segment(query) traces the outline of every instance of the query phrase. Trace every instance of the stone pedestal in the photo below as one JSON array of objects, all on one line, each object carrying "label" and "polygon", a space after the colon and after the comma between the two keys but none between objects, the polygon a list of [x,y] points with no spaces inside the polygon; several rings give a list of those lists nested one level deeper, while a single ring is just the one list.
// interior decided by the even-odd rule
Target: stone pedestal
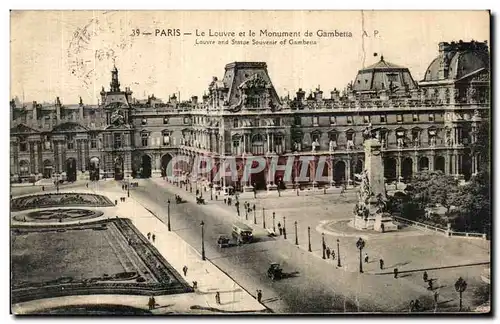
[{"label": "stone pedestal", "polygon": [[277,187],[278,189],[277,185],[273,184],[268,184],[267,186],[267,190],[270,191],[277,191]]},{"label": "stone pedestal", "polygon": [[375,217],[370,216],[366,218],[364,217],[359,216],[355,216],[354,218],[353,225],[356,229],[365,230],[372,230],[374,229]]},{"label": "stone pedestal", "polygon": [[[392,222],[392,219],[389,214],[385,213],[381,214],[379,213],[375,215],[375,220],[373,229],[376,231],[381,232],[385,232],[394,231],[398,230],[398,226]],[[382,223],[383,225],[383,230],[382,227]]]},{"label": "stone pedestal", "polygon": [[161,178],[161,170],[152,170],[151,177],[154,178]]},{"label": "stone pedestal", "polygon": [[244,186],[243,188],[243,192],[253,192],[254,190],[253,186]]}]

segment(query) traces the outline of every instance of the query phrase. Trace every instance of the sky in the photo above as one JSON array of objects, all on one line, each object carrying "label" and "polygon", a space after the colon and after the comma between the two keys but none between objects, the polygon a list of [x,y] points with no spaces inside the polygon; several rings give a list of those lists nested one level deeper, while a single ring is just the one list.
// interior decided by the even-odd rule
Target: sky
[{"label": "sky", "polygon": [[[180,94],[182,101],[194,95],[202,96],[214,76],[222,78],[226,64],[236,61],[257,61],[267,62],[269,74],[279,96],[294,95],[299,87],[308,92],[319,85],[328,97],[333,88],[342,89],[355,78],[358,70],[379,60],[382,54],[386,61],[408,67],[415,81],[421,80],[429,64],[438,54],[438,43],[444,41],[474,40],[481,41],[490,40],[490,24],[488,11],[11,11],[11,98],[17,96],[22,101],[54,102],[57,96],[65,104],[78,103],[80,95],[84,103],[96,105],[102,86],[109,90],[110,72],[114,63],[118,69],[121,88],[130,87],[138,100],[153,94],[159,98],[167,99],[172,93]],[[269,37],[259,36],[259,30],[300,32],[301,36],[292,39],[314,41],[317,45],[280,45],[280,41],[292,38],[283,36]],[[217,41],[226,39],[255,40],[276,40],[276,45],[243,45],[195,44],[203,41]],[[352,37],[319,37],[317,31],[351,33]],[[155,30],[179,29],[180,36],[155,36]],[[235,32],[236,36],[209,37],[209,29],[212,33]],[[256,33],[255,37],[249,36],[249,29]],[[303,36],[309,30],[313,36]],[[138,29],[140,36],[133,36]],[[245,36],[239,36],[239,32],[245,32]]]}]

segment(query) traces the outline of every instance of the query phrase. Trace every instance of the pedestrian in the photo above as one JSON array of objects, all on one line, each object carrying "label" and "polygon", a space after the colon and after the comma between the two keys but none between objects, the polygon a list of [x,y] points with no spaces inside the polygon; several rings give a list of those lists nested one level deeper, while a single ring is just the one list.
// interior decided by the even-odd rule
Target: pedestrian
[{"label": "pedestrian", "polygon": [[115,199],[115,205],[117,205],[118,200]]},{"label": "pedestrian", "polygon": [[436,305],[438,303],[439,293],[437,290],[434,292],[434,301]]},{"label": "pedestrian", "polygon": [[218,195],[216,194],[215,196],[215,200],[218,201]]},{"label": "pedestrian", "polygon": [[416,299],[414,303],[414,310],[418,312],[420,309],[420,303],[418,299]]},{"label": "pedestrian", "polygon": [[433,290],[433,279],[429,279],[431,280],[428,280],[428,290]]},{"label": "pedestrian", "polygon": [[196,290],[197,288],[197,281],[193,281],[192,283],[193,285],[193,289]]},{"label": "pedestrian", "polygon": [[[42,187],[42,191],[45,191],[45,187],[43,185]],[[87,183],[87,187],[88,189],[88,185]]]},{"label": "pedestrian", "polygon": [[153,295],[151,298],[151,305],[152,309],[154,309],[156,305],[156,301]]},{"label": "pedestrian", "polygon": [[382,271],[384,268],[384,260],[382,259],[379,260],[380,268]]},{"label": "pedestrian", "polygon": [[345,187],[344,186],[341,188],[340,197],[345,197],[344,193],[345,191]]},{"label": "pedestrian", "polygon": [[409,312],[411,313],[414,309],[414,301],[413,299],[410,303]]},{"label": "pedestrian", "polygon": [[369,261],[369,257],[367,253],[365,253],[365,258],[364,259],[365,263],[368,263]]},{"label": "pedestrian", "polygon": [[428,279],[428,275],[426,271],[424,271],[423,276],[424,283],[425,281],[426,283]]},{"label": "pedestrian", "polygon": [[152,236],[152,240],[153,244],[155,241],[155,237],[156,237],[154,233]]},{"label": "pedestrian", "polygon": [[331,251],[329,247],[326,247],[326,253],[327,259],[329,259],[331,254]]},{"label": "pedestrian", "polygon": [[182,268],[184,275],[185,277],[187,274],[188,268],[186,265]]},{"label": "pedestrian", "polygon": [[257,290],[257,299],[259,303],[261,302],[262,298],[262,292],[261,290]]},{"label": "pedestrian", "polygon": [[286,239],[286,228],[283,228],[283,234],[285,237]]},{"label": "pedestrian", "polygon": [[89,184],[87,182],[86,184],[86,188],[88,188]]},{"label": "pedestrian", "polygon": [[148,309],[151,310],[152,310],[152,297],[150,296],[148,300]]},{"label": "pedestrian", "polygon": [[278,222],[279,235],[281,236],[283,234],[283,230],[280,222]]},{"label": "pedestrian", "polygon": [[147,237],[149,241],[151,237],[151,233],[149,232],[148,231],[147,236]]},{"label": "pedestrian", "polygon": [[381,227],[382,233],[385,233],[385,226],[382,222]]},{"label": "pedestrian", "polygon": [[224,204],[227,204],[227,199],[225,197],[223,201],[224,201]]},{"label": "pedestrian", "polygon": [[216,292],[215,296],[216,304],[220,305],[221,304],[220,297],[220,292]]},{"label": "pedestrian", "polygon": [[394,278],[398,278],[398,268],[394,268]]}]

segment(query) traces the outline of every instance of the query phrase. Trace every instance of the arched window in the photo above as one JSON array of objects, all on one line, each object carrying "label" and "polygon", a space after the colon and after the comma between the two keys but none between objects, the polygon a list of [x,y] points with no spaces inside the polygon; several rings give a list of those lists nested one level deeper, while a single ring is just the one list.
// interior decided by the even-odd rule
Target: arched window
[{"label": "arched window", "polygon": [[149,138],[149,133],[146,132],[142,132],[141,135],[141,143],[143,147],[147,147],[148,146]]},{"label": "arched window", "polygon": [[169,131],[168,130],[164,130],[163,132],[162,130],[162,142],[164,146],[172,145],[171,144],[171,135]]},{"label": "arched window", "polygon": [[21,160],[19,163],[19,172],[20,176],[28,176],[30,174],[29,169],[29,162],[25,160]]},{"label": "arched window", "polygon": [[283,135],[279,134],[275,136],[274,141],[275,150],[277,154],[281,154],[284,153],[285,149],[284,144]]},{"label": "arched window", "polygon": [[256,155],[260,155],[264,154],[264,139],[262,135],[260,134],[255,134],[252,138],[252,154]]}]

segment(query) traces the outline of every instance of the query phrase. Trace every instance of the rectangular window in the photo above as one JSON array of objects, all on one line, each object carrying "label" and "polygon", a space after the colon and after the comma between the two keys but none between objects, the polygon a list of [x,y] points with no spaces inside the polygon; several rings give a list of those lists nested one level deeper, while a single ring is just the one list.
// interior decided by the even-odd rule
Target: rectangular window
[{"label": "rectangular window", "polygon": [[335,125],[336,123],[336,117],[334,116],[330,116],[330,125]]},{"label": "rectangular window", "polygon": [[370,116],[366,115],[364,117],[363,115],[363,120],[365,124],[369,124],[370,122]]},{"label": "rectangular window", "polygon": [[347,124],[352,124],[353,122],[353,117],[351,116],[347,116]]},{"label": "rectangular window", "polygon": [[233,128],[238,128],[239,127],[238,122],[237,118],[236,120],[235,118],[233,121]]},{"label": "rectangular window", "polygon": [[67,139],[67,149],[69,150],[73,150],[74,148],[74,138],[72,136],[68,136]]},{"label": "rectangular window", "polygon": [[432,113],[430,113],[429,116],[429,122],[434,122],[435,118],[434,114]]},{"label": "rectangular window", "polygon": [[313,126],[319,126],[319,118],[317,117],[312,117],[312,122]]},{"label": "rectangular window", "polygon": [[413,122],[418,122],[419,120],[419,115],[417,114],[413,114]]},{"label": "rectangular window", "polygon": [[120,134],[114,134],[114,148],[117,149],[122,148],[122,135]]},{"label": "rectangular window", "polygon": [[163,133],[163,145],[170,145],[170,134],[168,133]]},{"label": "rectangular window", "polygon": [[382,123],[386,123],[386,115],[380,115],[380,122]]},{"label": "rectangular window", "polygon": [[97,147],[97,136],[94,134],[92,134],[90,139],[90,143],[91,149],[96,149]]},{"label": "rectangular window", "polygon": [[283,138],[279,136],[277,137],[275,137],[274,140],[275,150],[277,154],[281,154],[284,153],[283,140]]},{"label": "rectangular window", "polygon": [[299,116],[295,116],[297,117],[294,117],[294,123],[296,126],[300,126],[301,124],[301,118]]},{"label": "rectangular window", "polygon": [[149,136],[147,133],[143,133],[142,135],[141,133],[141,142],[143,147],[147,147],[148,146],[148,142]]},{"label": "rectangular window", "polygon": [[398,114],[397,117],[397,121],[398,123],[402,123],[403,121],[403,115],[402,114]]},{"label": "rectangular window", "polygon": [[348,141],[353,141],[354,133],[352,132],[348,132],[346,135]]},{"label": "rectangular window", "polygon": [[19,144],[19,149],[22,153],[23,152],[27,151],[27,143],[24,139],[24,141],[21,141]]}]

